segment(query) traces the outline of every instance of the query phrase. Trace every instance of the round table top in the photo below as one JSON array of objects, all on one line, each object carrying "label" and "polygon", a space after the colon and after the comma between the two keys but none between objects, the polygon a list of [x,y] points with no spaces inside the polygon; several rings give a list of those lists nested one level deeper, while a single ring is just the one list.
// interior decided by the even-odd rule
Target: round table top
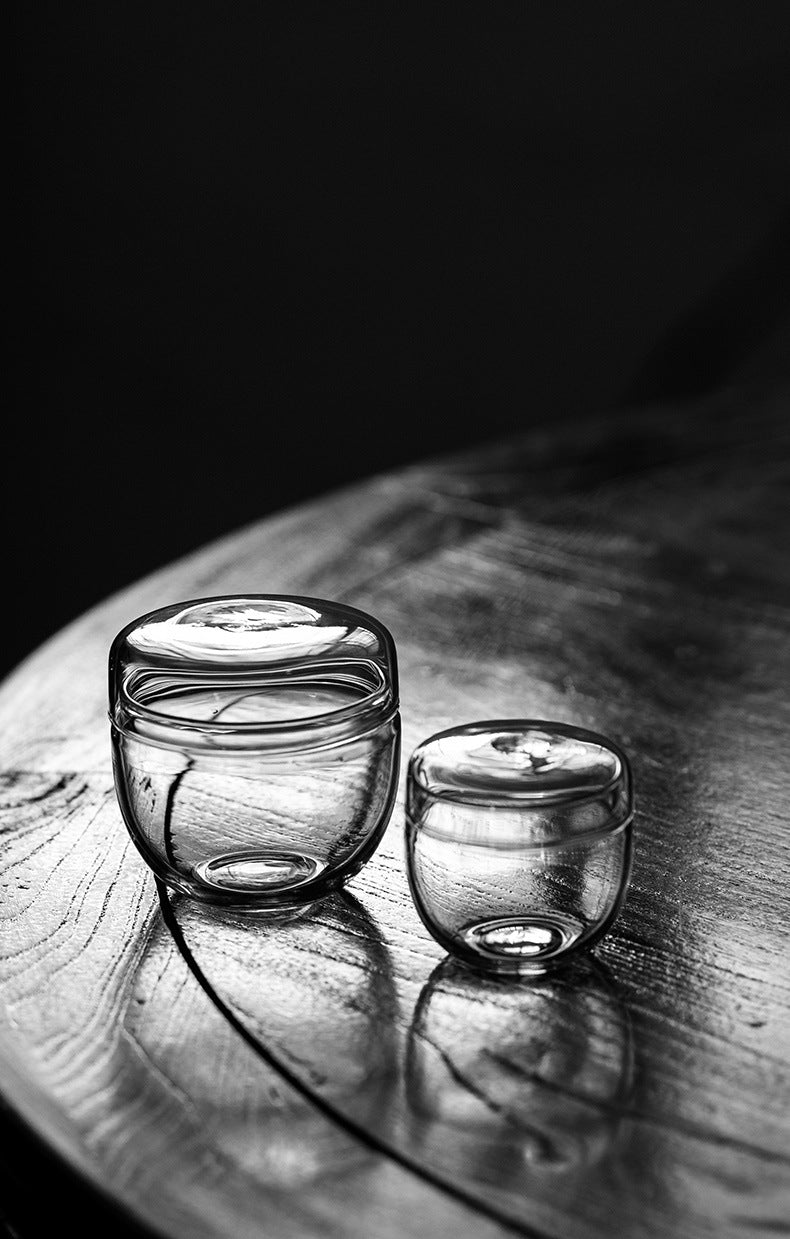
[{"label": "round table top", "polygon": [[[121,1207],[124,1217],[167,1237],[401,1237],[478,1235],[715,1237],[777,1233],[790,1215],[790,1000],[787,812],[790,796],[786,702],[790,640],[788,391],[725,393],[693,407],[651,408],[533,429],[516,439],[372,479],[238,531],[114,596],[57,635],[17,669],[0,690],[3,896],[0,924],[0,1088],[7,1103],[68,1167]],[[337,598],[378,616],[395,635],[401,673],[405,757],[429,733],[472,719],[530,717],[572,723],[609,735],[632,755],[637,805],[633,877],[625,907],[607,935],[579,964],[535,982],[488,981],[451,964],[418,919],[404,871],[402,791],[380,849],[348,886],[290,925],[218,913],[175,895],[159,903],[155,883],[124,829],[113,788],[107,720],[106,656],[112,636],[135,615],[176,600],[248,591]]]}]

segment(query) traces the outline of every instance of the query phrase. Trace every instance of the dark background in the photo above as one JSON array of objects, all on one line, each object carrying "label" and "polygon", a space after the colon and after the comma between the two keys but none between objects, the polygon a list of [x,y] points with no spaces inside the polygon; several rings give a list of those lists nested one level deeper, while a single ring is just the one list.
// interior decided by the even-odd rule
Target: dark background
[{"label": "dark background", "polygon": [[589,412],[628,398],[690,397],[724,381],[755,353],[785,354],[770,342],[788,310],[790,15],[786,4],[293,4],[102,3],[18,6],[15,51],[20,70],[19,175],[12,181],[19,220],[11,245],[23,271],[11,312],[15,387],[6,462],[11,580],[26,601],[21,623],[15,613],[3,652],[8,666],[107,593],[241,523],[376,470],[554,418]]},{"label": "dark background", "polygon": [[[736,381],[770,381],[787,371],[790,270],[790,9],[785,3],[545,4],[197,4],[81,2],[17,6],[13,58],[19,73],[12,156],[10,246],[21,273],[11,292],[11,405],[5,424],[6,584],[2,673],[54,631],[111,591],[237,525],[377,470],[561,417],[585,416],[612,404],[687,401]],[[1,1213],[13,1235],[37,1235],[48,1193],[85,1234],[98,1205],[76,1189],[18,1124],[8,1119]]]}]

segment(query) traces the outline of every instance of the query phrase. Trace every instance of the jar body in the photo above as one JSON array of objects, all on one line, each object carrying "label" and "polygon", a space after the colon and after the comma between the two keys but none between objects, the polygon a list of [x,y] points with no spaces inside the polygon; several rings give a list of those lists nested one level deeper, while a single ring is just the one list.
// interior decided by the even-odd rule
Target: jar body
[{"label": "jar body", "polygon": [[397,713],[369,731],[325,746],[285,751],[274,749],[236,752],[155,744],[120,728],[112,728],[113,766],[118,799],[127,828],[147,863],[166,884],[195,898],[249,908],[287,908],[318,900],[355,873],[375,850],[391,814],[397,786],[400,743],[400,719]]},{"label": "jar body", "polygon": [[[474,843],[452,830],[437,828],[429,813],[427,820],[407,822],[407,863],[412,896],[426,926],[448,951],[471,965],[506,973],[537,973],[576,950],[590,945],[605,931],[617,913],[627,885],[631,860],[631,823],[613,831],[537,846],[498,845],[496,830]],[[450,806],[434,804],[435,818]]]}]

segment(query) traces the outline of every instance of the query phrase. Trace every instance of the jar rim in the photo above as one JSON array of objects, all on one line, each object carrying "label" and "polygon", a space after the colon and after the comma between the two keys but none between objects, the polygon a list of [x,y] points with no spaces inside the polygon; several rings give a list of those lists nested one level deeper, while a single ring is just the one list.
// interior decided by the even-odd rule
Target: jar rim
[{"label": "jar rim", "polygon": [[[117,703],[123,707],[124,713],[156,725],[170,727],[180,731],[220,735],[244,734],[248,735],[263,734],[274,735],[280,733],[303,731],[312,732],[383,711],[388,707],[397,708],[398,703],[380,668],[371,662],[368,667],[379,676],[377,685],[357,700],[346,705],[311,715],[280,720],[263,720],[244,722],[230,722],[219,719],[204,720],[153,709],[130,693],[125,682],[120,683]],[[335,676],[335,682],[341,682],[343,677]]]}]

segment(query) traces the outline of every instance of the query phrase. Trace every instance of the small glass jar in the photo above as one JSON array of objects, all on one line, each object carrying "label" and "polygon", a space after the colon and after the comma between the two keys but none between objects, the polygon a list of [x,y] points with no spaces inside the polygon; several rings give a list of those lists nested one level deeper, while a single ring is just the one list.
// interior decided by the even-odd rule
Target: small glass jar
[{"label": "small glass jar", "polygon": [[122,813],[133,840],[149,866],[169,886],[195,898],[252,909],[281,909],[301,906],[324,896],[357,872],[377,847],[391,814],[397,786],[400,742],[396,653],[391,635],[376,619],[352,607],[317,599],[276,595],[249,595],[182,602],[150,613],[128,624],[113,641],[109,662],[110,715],[115,785]]},{"label": "small glass jar", "polygon": [[625,895],[631,864],[632,781],[628,759],[619,747],[594,732],[558,723],[528,720],[477,722],[438,733],[420,744],[411,757],[408,776],[406,838],[408,875],[413,899],[426,927],[445,949],[471,966],[500,973],[536,974],[597,940],[611,924]]}]

